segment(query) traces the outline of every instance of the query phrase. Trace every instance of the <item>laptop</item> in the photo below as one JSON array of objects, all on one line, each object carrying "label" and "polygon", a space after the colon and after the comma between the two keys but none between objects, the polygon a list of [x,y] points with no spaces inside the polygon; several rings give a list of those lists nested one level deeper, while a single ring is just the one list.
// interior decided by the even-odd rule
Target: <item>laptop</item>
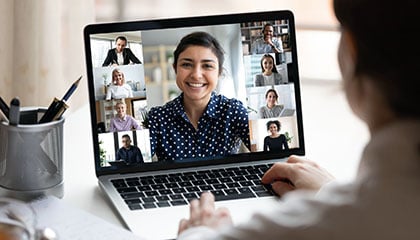
[{"label": "laptop", "polygon": [[[263,186],[260,182],[260,178],[273,163],[286,160],[291,154],[305,155],[294,16],[292,12],[285,10],[258,12],[121,22],[92,24],[85,27],[84,38],[94,152],[94,162],[99,186],[128,229],[140,236],[152,239],[176,239],[179,220],[189,216],[189,201],[200,196],[200,192],[211,191],[216,197],[216,206],[228,206],[236,225],[245,221],[256,211],[270,210],[270,204],[276,204],[279,198],[275,196],[268,186]],[[186,158],[161,161],[151,150],[151,134],[148,116],[148,112],[152,107],[160,106],[177,98],[181,93],[176,84],[176,75],[172,66],[174,59],[173,51],[183,36],[196,31],[204,31],[216,38],[224,49],[225,55],[224,69],[214,93],[239,100],[247,111],[248,121],[249,144],[232,150],[229,154]],[[253,52],[253,43],[262,36],[263,26],[268,23],[273,26],[274,36],[281,44],[283,52],[273,54],[283,61],[276,61],[277,69],[282,69],[283,78],[287,78],[287,84],[254,87],[254,75],[262,72],[260,61],[264,53]],[[280,94],[281,104],[291,113],[268,119],[259,118],[258,110],[265,102],[265,92],[273,88]],[[287,136],[289,149],[277,151],[264,151],[264,138],[270,134],[267,128],[267,121],[277,120],[281,122],[280,134]],[[138,125],[135,129],[110,131],[111,118],[116,117],[115,103],[124,101],[126,114],[132,116]],[[142,155],[142,161],[123,164],[117,154],[123,146],[122,135],[128,135],[132,145],[138,147]],[[137,59],[117,65],[115,61],[106,60],[110,50],[121,44],[121,35],[127,40],[125,46]],[[123,72],[125,83],[131,91],[131,96],[107,98],[107,94],[115,85],[111,74],[116,70]]]}]

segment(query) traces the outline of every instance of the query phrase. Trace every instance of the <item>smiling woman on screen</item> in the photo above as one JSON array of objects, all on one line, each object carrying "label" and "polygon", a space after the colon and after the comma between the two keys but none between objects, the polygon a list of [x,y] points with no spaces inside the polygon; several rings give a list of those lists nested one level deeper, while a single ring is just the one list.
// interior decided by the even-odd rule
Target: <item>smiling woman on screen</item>
[{"label": "smiling woman on screen", "polygon": [[182,39],[174,52],[174,62],[173,66],[176,74],[176,82],[182,93],[175,99],[162,106],[152,108],[149,113],[152,156],[156,153],[158,160],[177,161],[188,158],[202,158],[214,156],[222,156],[237,153],[242,143],[249,149],[250,144],[248,128],[248,117],[246,109],[238,99],[230,99],[214,92],[223,68],[224,52],[219,43],[214,37],[205,32],[193,32]]}]

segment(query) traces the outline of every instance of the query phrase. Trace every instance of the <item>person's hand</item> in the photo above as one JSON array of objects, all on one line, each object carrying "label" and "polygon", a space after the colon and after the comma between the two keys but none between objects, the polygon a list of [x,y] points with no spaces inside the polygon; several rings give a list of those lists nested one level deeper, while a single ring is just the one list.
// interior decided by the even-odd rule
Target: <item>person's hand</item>
[{"label": "person's hand", "polygon": [[270,36],[266,36],[265,39],[266,43],[270,45],[270,46],[274,46],[273,42],[272,41],[272,37]]},{"label": "person's hand", "polygon": [[228,225],[232,225],[232,220],[229,212],[227,208],[222,208],[215,209],[214,199],[215,199],[213,194],[209,192],[203,192],[201,196],[200,200],[195,199],[190,202],[190,219],[182,219],[179,224],[178,235],[189,228],[200,226],[206,226],[215,229]]},{"label": "person's hand", "polygon": [[261,180],[263,184],[271,184],[273,190],[280,196],[290,191],[297,189],[304,189],[317,191],[325,184],[333,180],[334,178],[331,174],[314,162],[301,157],[294,156],[290,156],[286,162],[279,162],[274,164],[264,175]]}]

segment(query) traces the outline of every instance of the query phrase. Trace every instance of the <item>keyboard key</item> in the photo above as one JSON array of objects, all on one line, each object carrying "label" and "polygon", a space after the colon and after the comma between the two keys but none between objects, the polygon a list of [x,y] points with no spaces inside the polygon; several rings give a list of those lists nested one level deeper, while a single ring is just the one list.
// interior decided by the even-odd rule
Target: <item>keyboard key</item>
[{"label": "keyboard key", "polygon": [[233,200],[237,199],[254,198],[255,198],[255,195],[252,193],[243,193],[239,194],[238,192],[238,194],[220,195],[215,196],[215,201]]},{"label": "keyboard key", "polygon": [[194,186],[206,185],[205,181],[201,180],[195,180],[191,181]]},{"label": "keyboard key", "polygon": [[150,186],[153,190],[157,190],[166,189],[166,187],[162,184],[155,184]]},{"label": "keyboard key", "polygon": [[247,187],[243,187],[241,188],[237,188],[237,190],[241,193],[252,193],[251,189]]},{"label": "keyboard key", "polygon": [[211,191],[214,196],[222,196],[227,195],[221,190],[213,190],[215,191]]},{"label": "keyboard key", "polygon": [[127,181],[127,185],[130,186],[140,186],[141,185],[139,181]]},{"label": "keyboard key", "polygon": [[181,182],[180,181],[179,186],[184,187],[193,186],[193,184],[191,182],[187,181],[183,182]]},{"label": "keyboard key", "polygon": [[123,188],[128,187],[128,186],[124,180],[120,179],[116,180],[111,180],[112,183],[115,188]]},{"label": "keyboard key", "polygon": [[178,188],[180,186],[175,182],[171,182],[173,183],[169,183],[163,184],[167,187],[166,188],[170,189],[174,188]]},{"label": "keyboard key", "polygon": [[137,187],[140,192],[147,191],[148,191],[152,190],[150,186],[139,186]]},{"label": "keyboard key", "polygon": [[168,204],[170,203],[166,201],[164,202],[159,202],[155,204],[159,207],[168,207],[172,205]]},{"label": "keyboard key", "polygon": [[165,178],[156,178],[158,179],[154,179],[155,183],[158,184],[168,183],[169,181]]},{"label": "keyboard key", "polygon": [[169,202],[174,206],[185,205],[186,205],[189,203],[184,200],[176,200],[174,201]]},{"label": "keyboard key", "polygon": [[273,196],[275,195],[270,192],[256,192],[256,195],[259,197]]},{"label": "keyboard key", "polygon": [[249,186],[254,186],[254,183],[251,181],[243,181],[239,182],[240,185],[244,187]]},{"label": "keyboard key", "polygon": [[156,201],[153,197],[144,197],[146,198],[142,198],[142,201],[145,203],[152,203]]},{"label": "keyboard key", "polygon": [[161,189],[163,190],[159,190],[157,191],[161,194],[159,195],[168,195],[172,194],[172,191],[169,189]]},{"label": "keyboard key", "polygon": [[145,197],[144,193],[140,192],[135,192],[137,193],[122,193],[120,194],[123,199],[127,199],[140,198]]},{"label": "keyboard key", "polygon": [[135,187],[127,187],[125,188],[117,188],[117,191],[120,193],[127,193],[134,192],[138,192],[137,188]]},{"label": "keyboard key", "polygon": [[239,183],[235,182],[230,182],[232,183],[226,183],[226,186],[229,188],[235,188],[240,187]]},{"label": "keyboard key", "polygon": [[177,200],[184,199],[182,195],[180,194],[176,194],[174,195],[170,195],[170,198],[173,200]]},{"label": "keyboard key", "polygon": [[217,178],[215,179],[209,179],[205,180],[206,183],[210,185],[214,184],[218,184],[219,182]]},{"label": "keyboard key", "polygon": [[139,204],[129,204],[128,206],[130,210],[140,210],[144,208]]},{"label": "keyboard key", "polygon": [[187,200],[196,199],[198,198],[198,195],[195,193],[184,193],[183,195]]},{"label": "keyboard key", "polygon": [[145,195],[149,197],[153,196],[157,196],[160,194],[156,191],[148,191],[144,192]]},{"label": "keyboard key", "polygon": [[199,187],[193,186],[192,187],[188,187],[184,188],[188,191],[186,192],[196,192],[200,191]]},{"label": "keyboard key", "polygon": [[221,178],[218,180],[222,183],[226,183],[234,181],[229,177],[223,177],[225,178]]},{"label": "keyboard key", "polygon": [[156,208],[157,206],[153,203],[145,203],[143,204],[142,205],[144,209]]},{"label": "keyboard key", "polygon": [[171,190],[175,193],[183,193],[188,192],[184,189],[186,188],[175,188]]},{"label": "keyboard key", "polygon": [[210,191],[215,189],[210,185],[202,185],[204,186],[199,186],[200,190],[204,192],[205,191]]},{"label": "keyboard key", "polygon": [[140,183],[143,185],[148,185],[155,184],[154,180],[152,179],[140,179]]},{"label": "keyboard key", "polygon": [[155,199],[159,202],[163,202],[169,200],[170,200],[168,196],[156,196]]},{"label": "keyboard key", "polygon": [[234,176],[231,178],[235,181],[245,181],[246,180],[244,176]]},{"label": "keyboard key", "polygon": [[224,184],[215,184],[213,185],[214,189],[216,189],[217,190],[226,188],[226,185]]},{"label": "keyboard key", "polygon": [[235,189],[224,189],[224,191],[227,195],[231,195],[238,194],[238,191]]},{"label": "keyboard key", "polygon": [[124,201],[129,205],[134,204],[140,204],[142,201],[139,199],[128,199]]},{"label": "keyboard key", "polygon": [[253,175],[245,175],[244,177],[248,180],[259,180],[260,182],[260,177],[256,175],[252,174]]}]

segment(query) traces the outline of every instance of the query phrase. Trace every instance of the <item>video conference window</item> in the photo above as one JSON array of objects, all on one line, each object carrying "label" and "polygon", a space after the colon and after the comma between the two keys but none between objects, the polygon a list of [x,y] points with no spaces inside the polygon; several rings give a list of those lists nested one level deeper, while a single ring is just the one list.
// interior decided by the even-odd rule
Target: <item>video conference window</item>
[{"label": "video conference window", "polygon": [[[163,160],[158,158],[158,154],[152,153],[149,112],[151,108],[163,105],[177,98],[182,93],[176,83],[176,75],[173,68],[175,48],[182,38],[191,32],[204,31],[217,39],[224,51],[225,60],[215,93],[238,100],[246,110],[248,143],[240,142],[228,150],[232,155],[247,152],[279,151],[299,147],[296,112],[295,92],[293,78],[288,72],[288,64],[292,64],[291,49],[288,42],[289,32],[287,19],[270,22],[249,22],[245,23],[143,31],[123,32],[91,35],[92,56],[95,91],[98,137],[100,143],[101,163],[102,167],[119,166],[129,166],[150,163]],[[189,161],[198,161],[215,155],[205,155],[185,157]],[[174,161],[183,161],[184,157],[174,157]]]}]

